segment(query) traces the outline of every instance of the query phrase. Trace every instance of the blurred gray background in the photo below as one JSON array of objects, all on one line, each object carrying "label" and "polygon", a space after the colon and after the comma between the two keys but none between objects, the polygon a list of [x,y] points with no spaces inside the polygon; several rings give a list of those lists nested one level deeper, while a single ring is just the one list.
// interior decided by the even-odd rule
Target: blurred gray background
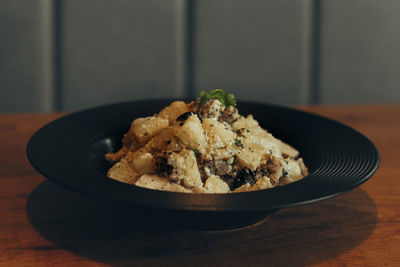
[{"label": "blurred gray background", "polygon": [[201,89],[222,88],[235,94],[237,98],[282,104],[297,104],[400,103],[400,0],[112,0],[0,0],[0,112],[36,112],[80,109],[112,102],[153,98],[196,96]]}]

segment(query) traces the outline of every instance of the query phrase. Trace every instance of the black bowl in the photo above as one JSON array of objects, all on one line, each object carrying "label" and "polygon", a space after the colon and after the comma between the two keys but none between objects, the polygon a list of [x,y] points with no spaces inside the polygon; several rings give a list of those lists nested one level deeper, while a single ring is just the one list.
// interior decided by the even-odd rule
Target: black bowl
[{"label": "black bowl", "polygon": [[153,115],[169,104],[174,99],[138,101],[103,106],[74,113],[56,120],[43,127],[32,136],[27,147],[27,155],[32,165],[42,174],[49,179],[72,190],[85,194],[111,200],[153,213],[161,214],[161,219],[172,220],[186,227],[192,228],[215,229],[234,228],[254,223],[264,218],[273,211],[288,207],[310,203],[338,195],[357,187],[371,177],[377,170],[380,160],[379,154],[373,143],[360,133],[345,125],[324,117],[281,106],[250,102],[239,102],[238,108],[241,114],[253,114],[256,120],[276,137],[290,144],[299,150],[310,172],[306,178],[291,184],[266,190],[229,194],[198,194],[167,192],[147,189],[126,184],[107,178],[106,173],[110,166],[103,154],[120,149],[122,135],[127,132],[131,123],[135,118]]}]

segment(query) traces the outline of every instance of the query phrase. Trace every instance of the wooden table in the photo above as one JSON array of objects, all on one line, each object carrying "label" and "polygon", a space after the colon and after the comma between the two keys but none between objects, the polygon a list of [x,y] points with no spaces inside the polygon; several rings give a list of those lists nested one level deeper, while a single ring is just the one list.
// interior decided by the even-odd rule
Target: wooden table
[{"label": "wooden table", "polygon": [[135,217],[134,211],[69,191],[46,180],[31,167],[25,155],[25,147],[30,136],[40,127],[63,114],[34,114],[0,115],[0,266],[61,265],[73,266],[122,265],[209,265],[318,266],[400,266],[400,105],[392,106],[344,106],[304,107],[300,108],[339,120],[362,132],[377,145],[382,159],[380,168],[374,177],[357,189],[335,198],[308,205],[280,210],[258,225],[236,230],[224,231],[192,231],[165,227],[163,223]]}]

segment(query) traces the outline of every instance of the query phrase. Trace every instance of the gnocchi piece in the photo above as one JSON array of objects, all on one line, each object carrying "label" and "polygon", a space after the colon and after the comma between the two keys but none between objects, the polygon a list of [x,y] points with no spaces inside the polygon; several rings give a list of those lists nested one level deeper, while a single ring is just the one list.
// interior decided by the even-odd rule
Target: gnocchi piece
[{"label": "gnocchi piece", "polygon": [[272,188],[274,187],[271,182],[270,178],[269,178],[265,176],[260,178],[259,178],[255,184],[251,189],[254,191],[255,190],[260,190]]},{"label": "gnocchi piece", "polygon": [[193,151],[187,150],[185,149],[178,153],[170,153],[167,157],[167,161],[168,165],[172,167],[171,174],[169,175],[170,179],[177,182],[181,182],[186,188],[198,188],[203,186],[195,155]]},{"label": "gnocchi piece", "polygon": [[172,125],[180,115],[186,112],[189,112],[189,107],[182,101],[175,101],[170,104],[170,105],[166,107],[162,110],[160,111],[159,116],[160,117],[168,120],[170,125]]},{"label": "gnocchi piece", "polygon": [[166,128],[161,131],[160,134],[152,138],[145,146],[145,150],[152,153],[156,151],[170,150],[171,151],[179,151],[184,148],[183,147],[180,143],[180,142],[175,136],[175,130],[172,126],[167,128]]},{"label": "gnocchi piece", "polygon": [[206,134],[208,141],[208,146],[214,148],[223,148],[228,146],[232,144],[234,140],[235,136],[231,129],[230,129],[225,125],[222,123],[212,119],[206,118],[207,119],[203,119],[202,126]]},{"label": "gnocchi piece", "polygon": [[131,168],[126,160],[122,159],[121,161],[114,164],[108,171],[107,176],[115,180],[125,183],[130,184],[134,184],[136,181],[139,175],[140,174],[136,172]]},{"label": "gnocchi piece", "polygon": [[199,151],[203,154],[205,152],[206,142],[204,132],[199,119],[197,115],[193,114],[187,118],[185,122],[179,123],[175,128],[175,136],[180,140],[190,149],[194,149]]},{"label": "gnocchi piece", "polygon": [[289,145],[279,140],[278,145],[283,157],[285,158],[289,157],[290,158],[295,158],[299,155],[299,151],[295,149]]},{"label": "gnocchi piece", "polygon": [[135,183],[136,186],[142,187],[150,189],[161,190],[166,191],[181,192],[188,193],[192,192],[191,190],[187,189],[181,185],[179,184],[170,182],[165,178],[154,175],[145,174],[141,176],[140,177]]},{"label": "gnocchi piece", "polygon": [[241,168],[247,168],[251,170],[255,170],[260,164],[263,154],[261,150],[261,152],[258,150],[254,149],[250,149],[250,147],[246,146],[245,146],[241,149],[240,149],[236,156],[237,156],[237,161],[239,164]]},{"label": "gnocchi piece", "polygon": [[259,126],[258,122],[254,119],[252,115],[249,115],[245,118],[243,117],[232,123],[232,128],[235,132],[236,131],[243,128],[246,129],[250,129],[255,128]]},{"label": "gnocchi piece", "polygon": [[296,181],[302,178],[303,177],[300,165],[301,163],[297,161],[291,160],[290,160],[286,162],[286,166],[284,166],[284,170],[287,174],[279,180],[279,184],[282,185],[288,184]]},{"label": "gnocchi piece", "polygon": [[139,118],[133,121],[131,128],[131,131],[134,135],[138,141],[140,145],[143,145],[148,141],[154,136],[161,132],[161,130],[169,126],[169,122],[165,119],[160,117],[155,116],[151,116],[149,117],[143,118]]},{"label": "gnocchi piece", "polygon": [[154,173],[154,159],[153,155],[147,152],[143,149],[141,149],[131,153],[131,155],[130,164],[136,172],[140,173],[138,174]]},{"label": "gnocchi piece", "polygon": [[216,175],[211,175],[206,181],[204,185],[204,187],[207,193],[226,193],[230,192],[230,189],[227,183],[220,179],[220,177]]}]

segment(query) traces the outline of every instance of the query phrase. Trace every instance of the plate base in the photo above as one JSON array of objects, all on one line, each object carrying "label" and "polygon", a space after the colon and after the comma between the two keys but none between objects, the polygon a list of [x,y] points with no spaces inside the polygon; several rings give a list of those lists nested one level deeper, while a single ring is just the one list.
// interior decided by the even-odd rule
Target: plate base
[{"label": "plate base", "polygon": [[147,210],[144,216],[148,216],[163,222],[171,227],[190,230],[209,231],[216,231],[238,229],[259,223],[268,218],[275,210],[271,211],[245,212],[240,213],[212,211],[171,211],[151,210]]}]

